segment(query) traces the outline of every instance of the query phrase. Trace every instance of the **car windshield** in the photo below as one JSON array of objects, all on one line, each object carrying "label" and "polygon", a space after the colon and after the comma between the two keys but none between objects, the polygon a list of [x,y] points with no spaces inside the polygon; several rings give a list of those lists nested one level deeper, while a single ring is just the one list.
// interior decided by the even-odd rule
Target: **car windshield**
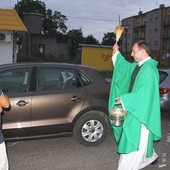
[{"label": "car windshield", "polygon": [[164,71],[159,71],[159,78],[160,76],[159,80],[159,84],[160,84],[165,80],[168,75],[168,73]]}]

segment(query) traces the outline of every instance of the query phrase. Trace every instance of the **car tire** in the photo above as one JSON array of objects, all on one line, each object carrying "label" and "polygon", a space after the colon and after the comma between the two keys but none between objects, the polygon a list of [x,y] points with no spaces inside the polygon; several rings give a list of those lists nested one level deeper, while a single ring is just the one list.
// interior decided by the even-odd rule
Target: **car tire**
[{"label": "car tire", "polygon": [[95,111],[91,111],[84,114],[78,119],[74,127],[73,134],[73,135],[77,140],[80,143],[85,146],[89,146],[88,147],[92,146],[96,146],[103,142],[107,136],[108,132],[108,125],[107,120],[108,120],[106,115],[102,112]]}]

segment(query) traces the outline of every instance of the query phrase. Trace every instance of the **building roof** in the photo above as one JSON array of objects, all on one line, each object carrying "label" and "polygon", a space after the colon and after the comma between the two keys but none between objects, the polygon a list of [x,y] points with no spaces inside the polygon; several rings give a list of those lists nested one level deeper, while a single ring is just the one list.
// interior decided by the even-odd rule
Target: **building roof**
[{"label": "building roof", "polygon": [[24,24],[15,10],[11,9],[0,9],[0,30],[21,31],[27,31],[27,30]]},{"label": "building roof", "polygon": [[90,47],[103,48],[112,48],[112,46],[104,45],[99,45],[85,44],[79,44],[80,47]]}]

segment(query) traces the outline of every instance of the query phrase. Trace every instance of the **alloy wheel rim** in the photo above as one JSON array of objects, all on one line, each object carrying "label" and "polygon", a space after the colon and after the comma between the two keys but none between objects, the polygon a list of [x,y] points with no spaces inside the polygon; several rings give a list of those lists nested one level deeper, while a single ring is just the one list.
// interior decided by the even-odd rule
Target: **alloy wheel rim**
[{"label": "alloy wheel rim", "polygon": [[95,142],[97,141],[102,137],[104,129],[102,123],[100,121],[96,120],[90,120],[88,121],[83,125],[82,130],[82,136],[86,141],[91,142]]}]

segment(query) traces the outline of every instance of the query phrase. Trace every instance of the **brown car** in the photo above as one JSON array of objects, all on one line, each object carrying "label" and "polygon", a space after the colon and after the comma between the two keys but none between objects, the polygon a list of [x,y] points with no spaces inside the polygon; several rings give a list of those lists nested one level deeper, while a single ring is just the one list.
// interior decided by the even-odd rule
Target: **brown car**
[{"label": "brown car", "polygon": [[72,133],[80,143],[86,146],[94,146],[99,144],[106,138],[108,131],[108,113],[107,109],[109,90],[109,85],[102,76],[98,73],[96,69],[90,67],[79,65],[55,63],[13,63],[13,64],[0,65],[0,88],[9,96],[11,103],[10,109],[4,111],[3,120],[3,132],[6,140],[10,140],[34,138],[50,137],[58,135]]}]

